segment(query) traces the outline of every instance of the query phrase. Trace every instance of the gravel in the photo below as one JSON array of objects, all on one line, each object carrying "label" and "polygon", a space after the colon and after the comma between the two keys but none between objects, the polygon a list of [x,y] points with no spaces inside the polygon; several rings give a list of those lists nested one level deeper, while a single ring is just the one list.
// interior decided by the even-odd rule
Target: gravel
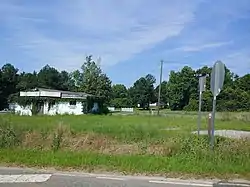
[{"label": "gravel", "polygon": [[180,130],[180,128],[166,128],[162,130],[170,130],[168,131],[175,130]]},{"label": "gravel", "polygon": [[[250,138],[250,132],[246,131],[230,130],[215,130],[215,136],[221,136],[229,138],[235,139]],[[203,135],[207,135],[208,133],[208,131],[200,131],[200,134]],[[197,134],[197,131],[192,132],[195,134]]]}]

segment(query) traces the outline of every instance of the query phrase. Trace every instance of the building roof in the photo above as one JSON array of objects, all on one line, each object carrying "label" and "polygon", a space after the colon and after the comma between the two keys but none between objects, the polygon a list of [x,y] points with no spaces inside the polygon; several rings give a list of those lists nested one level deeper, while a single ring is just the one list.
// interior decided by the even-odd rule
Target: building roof
[{"label": "building roof", "polygon": [[93,96],[93,95],[82,92],[78,92],[66,91],[53,89],[41,88],[35,88],[31,90],[34,91],[39,91],[54,92],[58,92],[66,94],[80,94],[88,96]]},{"label": "building roof", "polygon": [[35,88],[28,91],[26,91],[20,92],[20,96],[37,97],[51,97],[64,98],[81,99],[85,99],[90,96],[94,96],[93,95],[82,92],[75,92],[59,90],[52,89],[40,88]]}]

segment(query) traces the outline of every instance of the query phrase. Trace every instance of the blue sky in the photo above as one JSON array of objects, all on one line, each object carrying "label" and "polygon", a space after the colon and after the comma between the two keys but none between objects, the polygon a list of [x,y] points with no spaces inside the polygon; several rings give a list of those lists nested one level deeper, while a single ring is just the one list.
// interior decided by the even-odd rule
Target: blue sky
[{"label": "blue sky", "polygon": [[86,55],[91,54],[96,58],[101,57],[101,66],[114,83],[120,83],[130,86],[136,79],[149,73],[154,74],[158,80],[160,60],[165,60],[163,75],[164,79],[168,79],[169,70],[178,70],[187,65],[196,68],[206,65],[211,66],[217,60],[221,60],[234,72],[240,75],[250,72],[250,0],[244,0],[116,0],[45,0],[41,1],[27,0],[0,0],[0,58],[1,66],[8,61],[23,71],[29,71],[38,70],[45,65],[48,64],[58,69],[71,71],[80,67],[84,60]]}]

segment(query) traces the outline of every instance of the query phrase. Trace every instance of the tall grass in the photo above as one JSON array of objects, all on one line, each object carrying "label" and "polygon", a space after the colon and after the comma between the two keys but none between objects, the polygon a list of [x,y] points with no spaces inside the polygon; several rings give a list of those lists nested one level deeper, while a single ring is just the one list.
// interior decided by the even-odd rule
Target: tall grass
[{"label": "tall grass", "polygon": [[[82,169],[96,169],[115,170],[133,173],[158,173],[162,174],[168,172],[178,173],[210,175],[223,176],[238,174],[240,176],[249,177],[250,169],[250,144],[249,140],[233,140],[217,137],[214,152],[210,149],[207,137],[192,135],[191,131],[196,130],[196,118],[182,116],[184,117],[130,116],[36,116],[32,117],[24,116],[6,116],[0,117],[0,163],[9,163],[24,164],[30,166],[45,166],[66,167]],[[250,130],[249,123],[244,121],[235,119],[230,120],[216,119],[216,128],[221,129],[239,129]],[[172,127],[178,127],[180,130],[165,130]],[[202,120],[204,130],[206,127],[206,119]]]}]

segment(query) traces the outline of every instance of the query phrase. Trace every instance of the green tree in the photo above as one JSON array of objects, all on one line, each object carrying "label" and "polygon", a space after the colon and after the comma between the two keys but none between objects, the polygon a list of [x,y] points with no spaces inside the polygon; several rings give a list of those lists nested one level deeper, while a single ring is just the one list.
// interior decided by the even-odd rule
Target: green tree
[{"label": "green tree", "polygon": [[135,105],[140,104],[141,107],[145,109],[146,108],[148,108],[150,103],[157,101],[154,90],[155,77],[149,74],[145,77],[142,77],[135,82],[133,86],[130,90],[130,95],[132,99],[133,104]]},{"label": "green tree", "polygon": [[15,93],[17,92],[17,88],[16,87],[18,83],[18,69],[17,69],[12,65],[8,63],[1,68],[0,73],[0,109],[3,109],[8,107],[8,99],[10,95]]},{"label": "green tree", "polygon": [[146,78],[145,76],[147,83],[147,87],[148,85],[147,89],[149,97],[149,101],[150,103],[154,103],[157,102],[157,97],[155,93],[155,91],[154,84],[156,83],[156,79],[153,75],[149,74],[147,76],[146,74]]},{"label": "green tree", "polygon": [[61,85],[61,78],[60,74],[58,70],[54,68],[49,66],[50,65],[47,65],[41,69],[38,74],[38,86],[41,87],[51,89],[59,89],[60,91]]},{"label": "green tree", "polygon": [[[38,72],[28,73],[23,72],[18,75],[18,70],[12,64],[5,64],[0,70],[0,109],[8,107],[8,99],[16,97],[19,91],[39,87],[54,89],[76,91],[82,91],[103,98],[107,104],[111,100],[110,104],[116,107],[124,107],[135,106],[140,103],[142,108],[148,108],[149,104],[152,103],[157,102],[157,98],[159,86],[154,89],[155,77],[149,74],[135,81],[134,85],[128,89],[123,84],[118,84],[111,87],[111,82],[107,75],[103,73],[100,67],[92,60],[92,56],[87,56],[81,70],[77,70],[70,73],[63,71],[60,72],[56,69],[47,65]],[[161,87],[161,102],[170,103],[170,108],[173,110],[198,110],[198,97],[199,99],[198,80],[193,74],[211,74],[212,68],[205,66],[195,71],[192,68],[185,66],[182,70],[177,72],[171,71],[169,81],[163,81]],[[226,74],[223,88],[217,99],[217,110],[222,111],[250,111],[250,73],[240,77],[232,72],[226,67]],[[203,111],[212,111],[212,94],[210,90],[210,77],[207,78],[206,86],[207,90],[203,92],[202,107]]]},{"label": "green tree", "polygon": [[249,111],[250,109],[250,94],[245,91],[238,88],[236,89],[230,88],[232,87],[227,87],[227,88],[223,90],[220,94],[220,100],[218,100],[217,109],[219,111]]},{"label": "green tree", "polygon": [[[163,81],[161,84],[161,93],[160,102],[163,103],[165,108],[166,108],[168,103],[169,103],[169,98],[168,87],[168,83],[167,81]],[[159,90],[159,84],[155,89],[155,95],[158,96]]]},{"label": "green tree", "polygon": [[250,74],[247,74],[241,77],[238,77],[238,75],[235,79],[233,87],[236,88],[237,88],[244,91],[248,92],[250,95]]},{"label": "green tree", "polygon": [[116,84],[112,86],[112,98],[126,98],[128,96],[128,92],[126,86],[122,84]]},{"label": "green tree", "polygon": [[229,83],[225,85],[225,86],[218,97],[218,104],[217,106],[218,110],[223,111],[249,111],[250,109],[250,85],[249,87],[250,81],[250,74],[247,74],[241,77],[235,75],[228,70],[228,81]]},{"label": "green tree", "polygon": [[73,71],[71,74],[70,72],[70,76],[69,74],[70,78],[74,84],[75,88],[75,91],[80,91],[80,89],[82,82],[83,79],[82,74],[79,70],[77,70]]},{"label": "green tree", "polygon": [[[199,100],[199,79],[200,78],[196,77],[195,78],[192,82],[192,88],[191,90],[189,104],[187,105],[182,109],[192,111],[196,111],[198,110]],[[210,111],[212,108],[212,95],[210,91],[210,76],[206,77],[206,90],[207,91],[203,92],[202,99],[202,111]],[[197,75],[201,75],[199,74],[206,75],[210,75],[212,70],[212,68],[207,66],[203,66],[202,68],[196,70],[195,73]]]},{"label": "green tree", "polygon": [[232,87],[232,86],[234,82],[234,76],[235,76],[233,72],[231,72],[226,66],[225,69],[225,76],[223,88],[224,89],[228,87]]},{"label": "green tree", "polygon": [[130,99],[129,96],[127,88],[122,84],[116,84],[112,86],[112,93],[111,106],[113,106],[117,108],[126,107],[131,107],[132,104]]},{"label": "green tree", "polygon": [[186,66],[179,72],[170,71],[170,76],[168,84],[169,102],[171,111],[172,110],[182,110],[185,106],[189,104],[189,101],[191,97],[191,95],[197,92],[197,81],[194,75],[195,71],[191,68],[187,66]]},{"label": "green tree", "polygon": [[74,80],[72,79],[70,74],[66,71],[61,71],[60,76],[59,74],[60,79],[60,83],[58,87],[61,90],[71,91],[75,91],[76,90],[76,86]]},{"label": "green tree", "polygon": [[27,73],[23,72],[19,75],[18,80],[17,89],[18,91],[22,91],[30,89],[37,87],[38,82],[37,77],[37,73],[35,71],[32,73]]},{"label": "green tree", "polygon": [[96,63],[92,60],[92,56],[91,55],[86,57],[86,61],[84,63],[81,68],[82,72],[74,72],[74,77],[75,82],[79,85],[79,90],[87,93],[90,94],[101,97],[104,99],[105,103],[109,103],[111,96],[112,89],[111,86],[111,82],[107,75],[103,73],[100,67],[98,67]]}]

